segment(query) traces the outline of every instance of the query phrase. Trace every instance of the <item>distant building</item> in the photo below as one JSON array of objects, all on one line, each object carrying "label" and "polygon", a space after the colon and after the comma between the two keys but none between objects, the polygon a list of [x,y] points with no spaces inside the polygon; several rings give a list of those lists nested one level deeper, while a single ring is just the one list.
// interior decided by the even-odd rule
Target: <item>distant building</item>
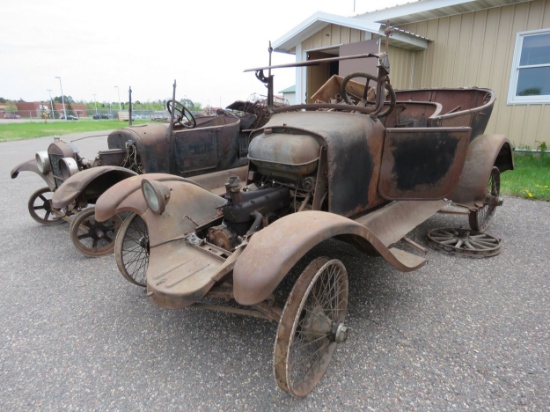
[{"label": "distant building", "polygon": [[297,103],[296,100],[296,86],[294,85],[278,92],[283,95],[283,99],[287,102],[292,105]]},{"label": "distant building", "polygon": [[[51,111],[51,102],[15,102],[17,109],[17,114],[24,118],[43,118],[44,113],[48,113],[48,117],[52,118]],[[87,117],[86,105],[71,103],[72,111],[76,117]],[[54,103],[55,118],[59,118],[63,116],[63,107],[62,103]],[[68,104],[65,104],[65,108],[68,114],[70,114]]]}]

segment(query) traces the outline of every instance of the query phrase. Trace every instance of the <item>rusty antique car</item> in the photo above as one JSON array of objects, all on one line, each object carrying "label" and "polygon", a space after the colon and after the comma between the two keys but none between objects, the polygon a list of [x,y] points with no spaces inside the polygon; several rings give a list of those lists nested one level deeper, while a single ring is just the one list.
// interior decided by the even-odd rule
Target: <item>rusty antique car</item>
[{"label": "rusty antique car", "polygon": [[[512,147],[505,135],[483,135],[495,101],[492,90],[481,88],[405,90],[394,92],[389,81],[389,66],[386,53],[356,56],[378,58],[378,74],[354,73],[344,78],[334,77],[317,94],[315,103],[274,109],[268,123],[251,132],[247,166],[233,170],[235,174],[223,182],[214,175],[203,175],[196,181],[167,174],[145,174],[125,179],[105,192],[96,202],[96,221],[105,221],[124,211],[130,211],[141,220],[142,230],[135,232],[136,260],[142,259],[143,279],[128,279],[147,287],[147,296],[158,306],[174,309],[195,306],[256,316],[278,322],[274,353],[274,369],[277,386],[295,396],[306,396],[325,373],[337,345],[347,340],[348,273],[338,257],[318,257],[311,261],[295,282],[284,304],[279,304],[276,291],[289,272],[313,247],[330,238],[345,242],[370,256],[380,256],[399,271],[413,271],[423,266],[427,259],[412,252],[424,248],[405,237],[413,228],[451,205],[464,210],[476,230],[485,226],[500,202],[500,172],[513,169]],[[470,245],[484,248],[483,233],[471,231]],[[272,95],[272,77],[255,68],[258,79],[265,81]],[[401,248],[403,238],[413,247]],[[296,65],[316,64],[320,61],[310,61]],[[212,191],[203,187],[206,180]]]},{"label": "rusty antique car", "polygon": [[88,162],[82,158],[74,144],[55,138],[46,151],[37,152],[35,158],[16,166],[11,172],[11,177],[16,178],[21,171],[32,171],[42,177],[47,186],[38,190],[31,195],[28,204],[29,213],[34,220],[45,225],[54,225],[69,220],[71,239],[78,250],[87,256],[101,256],[112,252],[115,245],[115,236],[122,223],[121,217],[115,216],[105,222],[95,221],[93,206],[100,195],[111,186],[128,177],[144,173],[163,172],[188,177],[203,173],[229,169],[245,165],[248,146],[248,134],[246,130],[261,124],[264,120],[265,105],[249,102],[237,102],[232,104],[245,111],[229,110],[220,110],[215,115],[195,117],[186,107],[173,99],[167,102],[167,109],[173,115],[170,123],[145,124],[126,127],[112,132],[107,136],[108,149],[99,152],[94,160]]}]

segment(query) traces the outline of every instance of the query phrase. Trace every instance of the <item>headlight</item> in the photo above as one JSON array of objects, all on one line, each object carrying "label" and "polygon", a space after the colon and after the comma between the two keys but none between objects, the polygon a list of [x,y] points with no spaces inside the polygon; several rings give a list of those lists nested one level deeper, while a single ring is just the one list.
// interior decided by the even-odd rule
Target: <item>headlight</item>
[{"label": "headlight", "polygon": [[48,153],[47,151],[41,151],[36,153],[35,157],[38,169],[42,174],[46,174],[51,170],[49,158]]},{"label": "headlight", "polygon": [[72,158],[68,157],[64,157],[58,163],[60,171],[60,176],[63,180],[64,181],[79,171],[77,162]]},{"label": "headlight", "polygon": [[141,185],[143,194],[147,203],[148,207],[156,214],[161,215],[164,211],[167,204],[170,198],[170,188],[157,181],[150,181],[146,179],[143,179]]}]

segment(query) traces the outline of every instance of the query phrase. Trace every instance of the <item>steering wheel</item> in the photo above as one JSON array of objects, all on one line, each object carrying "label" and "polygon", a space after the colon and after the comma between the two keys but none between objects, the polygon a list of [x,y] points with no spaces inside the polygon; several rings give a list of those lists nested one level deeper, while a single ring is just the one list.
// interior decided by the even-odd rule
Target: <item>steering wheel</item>
[{"label": "steering wheel", "polygon": [[168,111],[172,116],[172,107],[175,111],[176,116],[175,123],[179,124],[186,128],[192,128],[196,127],[196,122],[195,118],[191,112],[182,104],[176,101],[169,100],[166,105]]},{"label": "steering wheel", "polygon": [[[371,109],[370,112],[374,114],[377,117],[382,117],[386,116],[394,109],[396,102],[396,96],[394,91],[389,82],[384,82],[384,87],[390,97],[390,101],[387,109],[377,112],[376,113],[378,98],[376,95],[376,87],[369,87],[370,82],[378,83],[379,79],[370,74],[366,73],[357,72],[348,75],[343,79],[340,92],[347,104],[365,107]],[[348,91],[347,86],[350,80],[358,77],[367,79],[362,96],[358,96]],[[385,100],[385,96],[381,96],[382,100]]]}]

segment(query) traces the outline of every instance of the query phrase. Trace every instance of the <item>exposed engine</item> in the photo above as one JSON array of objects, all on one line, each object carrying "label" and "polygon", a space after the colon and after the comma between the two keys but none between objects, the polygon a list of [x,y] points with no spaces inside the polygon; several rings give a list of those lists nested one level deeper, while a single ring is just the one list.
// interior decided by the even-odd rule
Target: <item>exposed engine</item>
[{"label": "exposed engine", "polygon": [[322,149],[320,144],[316,138],[301,131],[300,135],[290,128],[283,128],[276,130],[270,128],[264,130],[256,135],[249,146],[249,161],[248,185],[244,185],[238,177],[232,177],[225,185],[226,191],[224,195],[228,202],[222,209],[223,217],[221,224],[210,227],[206,235],[209,242],[227,250],[232,250],[255,232],[286,214],[313,208],[321,208],[326,192],[326,185],[323,173],[319,166]]}]

